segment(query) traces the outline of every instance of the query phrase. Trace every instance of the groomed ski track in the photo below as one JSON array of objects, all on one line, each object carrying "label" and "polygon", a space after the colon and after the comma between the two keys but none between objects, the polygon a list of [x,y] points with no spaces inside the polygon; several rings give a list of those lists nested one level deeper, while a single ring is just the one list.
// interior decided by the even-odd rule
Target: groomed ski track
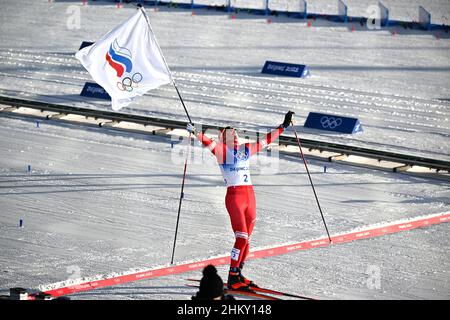
[{"label": "groomed ski track", "polygon": [[[121,284],[145,279],[162,277],[174,274],[184,273],[203,268],[210,264],[216,265],[229,265],[230,261],[229,254],[216,257],[190,262],[180,263],[163,267],[158,267],[146,270],[133,270],[126,272],[107,275],[76,279],[58,283],[40,286],[39,290],[55,297],[93,290],[104,287],[113,286]],[[388,223],[375,227],[365,227],[358,230],[340,234],[331,237],[331,241],[327,238],[321,238],[305,241],[260,249],[256,248],[249,253],[248,260],[268,257],[286,254],[300,250],[305,250],[323,247],[331,245],[345,243],[358,240],[371,238],[433,225],[443,223],[450,221],[450,213],[442,213],[404,221],[399,221]]]},{"label": "groomed ski track", "polygon": [[[148,7],[150,18],[164,53],[195,122],[223,125],[233,125],[249,129],[268,127],[288,109],[296,111],[298,124],[302,124],[309,111],[317,111],[361,118],[365,134],[346,136],[307,130],[301,132],[304,137],[435,158],[449,161],[450,138],[449,88],[448,83],[449,40],[444,32],[437,39],[435,33],[416,30],[386,29],[370,32],[357,24],[357,32],[350,32],[351,25],[317,20],[310,29],[303,20],[273,17],[273,23],[269,24],[256,16],[241,14],[242,19],[231,20],[223,13],[212,10],[198,10],[197,15],[191,16],[190,11],[164,8],[157,12]],[[5,24],[4,41],[0,49],[0,95],[101,109],[109,108],[107,102],[82,99],[78,96],[84,84],[90,77],[74,56],[82,40],[94,41],[114,25],[115,21],[122,20],[134,9],[131,5],[117,10],[113,4],[87,5],[78,4],[82,20],[80,29],[68,29],[65,22],[68,3],[39,3],[21,6],[23,11],[16,11],[22,0],[4,6],[0,18],[4,21],[15,19],[13,24]],[[166,86],[145,95],[124,112],[184,120],[176,93],[170,86]],[[260,72],[265,61],[269,59],[308,64],[313,76],[306,80],[263,76]],[[41,28],[40,33],[31,28],[26,33],[15,33],[10,28],[24,19],[32,11]],[[56,29],[60,35],[55,43],[49,43],[44,35],[53,34]],[[399,34],[394,38],[390,31],[395,31]],[[408,7],[409,1],[401,4]]]},{"label": "groomed ski track", "polygon": [[[166,264],[170,257],[182,169],[181,162],[174,164],[170,138],[126,133],[100,128],[89,128],[50,120],[42,123],[38,129],[33,119],[1,118],[1,163],[2,230],[1,281],[3,290],[18,286],[37,288],[41,285],[103,274],[119,273],[134,268],[141,269]],[[446,298],[448,284],[447,223],[371,239],[264,258],[250,260],[247,267],[252,278],[268,286],[276,282],[274,289],[324,298],[397,298],[401,297]],[[330,230],[334,235],[358,228],[449,211],[449,185],[442,181],[330,163],[326,174],[322,172],[324,162],[311,160],[309,164]],[[254,179],[258,208],[258,220],[253,239],[253,247],[269,247],[323,237],[324,231],[301,161],[281,154],[278,172],[264,173],[258,165],[254,166]],[[223,202],[225,189],[221,184],[220,172],[213,161],[189,164],[187,183],[176,256],[176,263],[226,253],[232,245],[233,239]],[[107,288],[75,294],[72,298],[155,298],[160,299],[188,298],[194,292],[185,288],[177,295],[171,287],[183,286],[182,279],[186,277],[198,277],[199,270],[190,273],[140,281],[112,289]],[[368,289],[367,283],[369,276],[366,272],[371,265],[381,269],[381,289]],[[17,227],[19,218],[24,219],[24,228]],[[223,276],[227,267],[221,266],[219,270]],[[33,172],[25,172],[30,163]]]},{"label": "groomed ski track", "polygon": [[[368,32],[357,25],[354,33],[349,25],[317,21],[309,29],[304,21],[274,17],[271,25],[259,17],[243,14],[232,20],[222,13],[199,10],[194,17],[187,10],[163,9],[149,14],[159,41],[195,122],[257,129],[278,125],[287,109],[295,110],[300,126],[310,110],[360,117],[365,129],[364,134],[346,136],[301,130],[302,137],[404,153],[444,160],[450,160],[449,47],[448,35],[398,29],[391,29]],[[165,265],[170,259],[183,162],[175,162],[169,138],[121,132],[50,121],[43,122],[37,129],[35,119],[0,116],[0,293],[5,295],[10,287],[38,288],[48,284]],[[378,237],[248,261],[246,275],[262,285],[278,290],[329,299],[450,299],[448,222]],[[73,56],[82,40],[94,41],[133,11],[128,5],[119,10],[112,4],[89,5],[68,1],[55,2],[18,0],[3,2],[0,17],[3,32],[0,47],[0,95],[107,110],[109,102],[80,99],[81,86],[91,78]],[[334,163],[330,164],[310,159],[310,168],[330,231],[334,235],[365,227],[416,219],[450,211],[450,191],[448,182]],[[266,173],[260,165],[252,165],[258,209],[258,220],[253,239],[253,248],[264,248],[324,237],[324,231],[302,163],[294,157],[281,155],[278,172]],[[202,164],[189,165],[176,257],[178,263],[226,254],[232,246],[233,237],[224,205],[225,188],[221,184],[221,175],[213,160]],[[72,299],[188,299],[196,292],[184,286],[184,277],[200,277],[200,269],[183,274],[171,275],[73,294]],[[186,120],[174,90],[169,86],[150,92],[125,112],[178,120]],[[260,71],[264,61],[270,59],[309,64],[313,77],[305,81],[262,76]],[[81,29],[67,29],[67,7],[73,4],[81,9]],[[397,1],[392,15],[398,17],[402,10],[411,1]],[[226,264],[217,267],[222,276],[226,276]],[[19,219],[24,219],[24,228],[18,228]],[[325,5],[317,11],[329,11]]]}]

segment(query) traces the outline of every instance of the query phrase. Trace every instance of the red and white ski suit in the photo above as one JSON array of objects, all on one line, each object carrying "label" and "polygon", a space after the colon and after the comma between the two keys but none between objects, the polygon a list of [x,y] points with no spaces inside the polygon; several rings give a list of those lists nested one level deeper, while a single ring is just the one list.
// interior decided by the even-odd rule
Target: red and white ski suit
[{"label": "red and white ski suit", "polygon": [[240,267],[245,260],[249,250],[249,243],[256,219],[256,202],[250,175],[250,157],[260,151],[277,138],[285,129],[281,126],[269,133],[264,138],[255,143],[247,143],[243,145],[237,145],[237,143],[230,147],[225,143],[217,142],[209,138],[201,132],[197,135],[198,140],[215,155],[222,173],[227,189],[225,201],[226,207],[230,217],[231,223],[235,236],[235,243],[231,253],[231,268]]}]

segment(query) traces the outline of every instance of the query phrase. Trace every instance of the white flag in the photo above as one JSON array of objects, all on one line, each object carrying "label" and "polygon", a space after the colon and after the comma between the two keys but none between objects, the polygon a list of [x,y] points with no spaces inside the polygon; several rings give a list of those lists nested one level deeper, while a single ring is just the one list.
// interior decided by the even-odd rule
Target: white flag
[{"label": "white flag", "polygon": [[172,82],[171,76],[149,24],[144,9],[139,9],[135,14],[108,33],[92,45],[84,48],[76,53],[76,57],[88,71],[94,80],[106,90],[112,99],[112,110],[119,110],[132,102],[134,98],[160,86]]}]

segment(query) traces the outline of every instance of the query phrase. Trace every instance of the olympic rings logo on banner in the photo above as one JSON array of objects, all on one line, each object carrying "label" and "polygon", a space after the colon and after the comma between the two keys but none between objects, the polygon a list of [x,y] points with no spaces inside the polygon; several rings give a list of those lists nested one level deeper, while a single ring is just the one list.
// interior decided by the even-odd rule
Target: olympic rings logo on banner
[{"label": "olympic rings logo on banner", "polygon": [[320,120],[320,122],[323,128],[327,128],[334,129],[342,124],[342,119],[340,118],[329,117],[327,116],[323,116]]}]

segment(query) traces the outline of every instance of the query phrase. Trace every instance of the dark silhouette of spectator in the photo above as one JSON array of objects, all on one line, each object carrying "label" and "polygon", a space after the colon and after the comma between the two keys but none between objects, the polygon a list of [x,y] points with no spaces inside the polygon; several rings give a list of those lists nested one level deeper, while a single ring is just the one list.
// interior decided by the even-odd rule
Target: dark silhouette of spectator
[{"label": "dark silhouette of spectator", "polygon": [[235,300],[233,296],[225,294],[223,281],[217,273],[217,269],[212,265],[207,265],[203,270],[203,276],[200,282],[200,286],[198,291],[195,296],[192,296],[192,300]]}]

